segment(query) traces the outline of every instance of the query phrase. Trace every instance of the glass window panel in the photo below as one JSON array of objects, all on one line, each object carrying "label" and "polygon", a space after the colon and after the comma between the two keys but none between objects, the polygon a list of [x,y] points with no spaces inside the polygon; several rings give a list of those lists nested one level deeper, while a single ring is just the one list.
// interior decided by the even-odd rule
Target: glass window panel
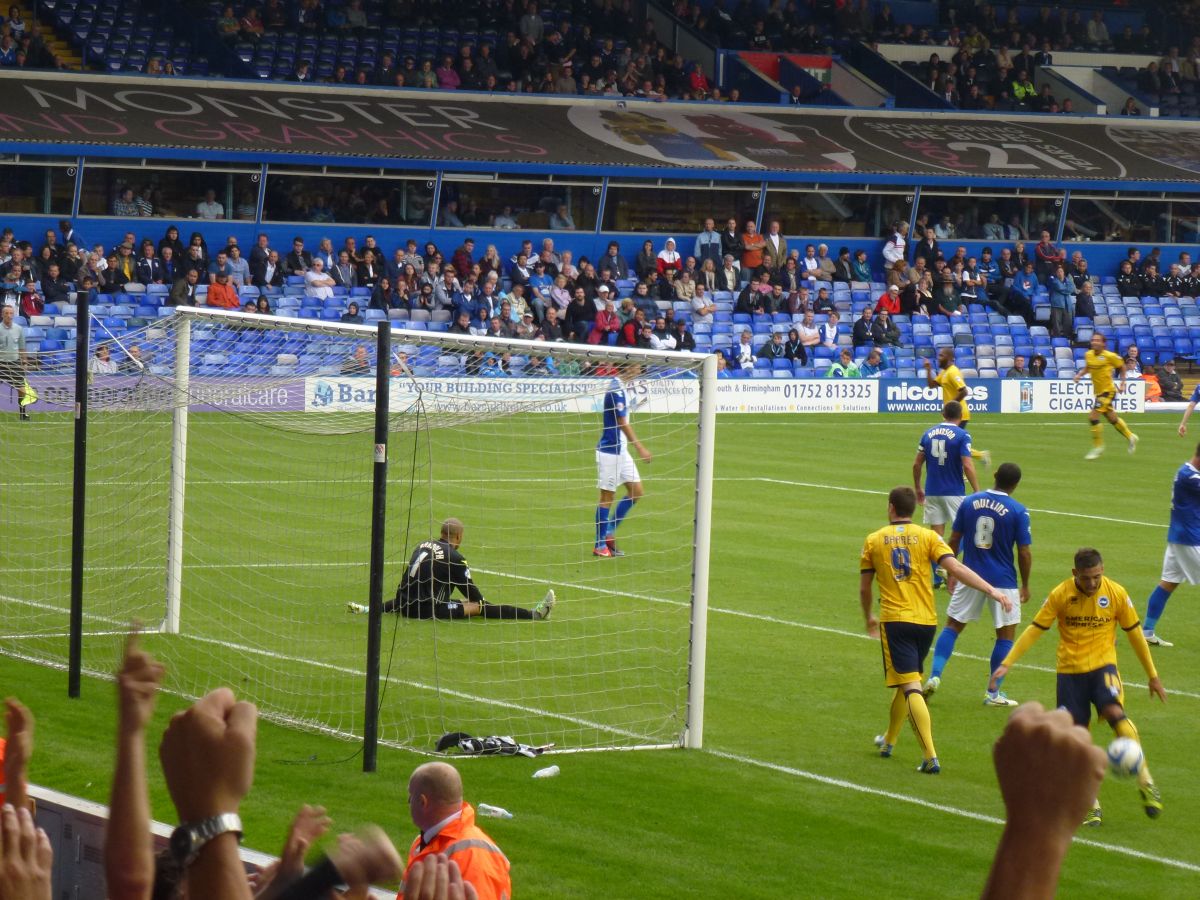
[{"label": "glass window panel", "polygon": [[434,182],[430,179],[403,179],[277,174],[268,171],[263,217],[264,221],[285,222],[331,222],[353,224],[401,225],[429,226],[431,216]]},{"label": "glass window panel", "polygon": [[603,231],[672,234],[696,234],[702,230],[705,219],[713,218],[719,229],[731,216],[740,222],[756,219],[760,194],[759,190],[724,190],[709,188],[676,189],[661,187],[610,186],[605,207]]},{"label": "glass window panel", "polygon": [[1154,199],[1118,200],[1071,197],[1063,239],[1118,242],[1185,243],[1197,243],[1200,239],[1200,201],[1185,199]]},{"label": "glass window panel", "polygon": [[765,232],[770,221],[779,220],[783,234],[831,237],[886,237],[890,232],[891,223],[898,220],[908,221],[911,213],[911,195],[900,193],[874,193],[835,191],[799,192],[775,189],[768,187],[763,226]]},{"label": "glass window panel", "polygon": [[0,165],[0,213],[51,214],[69,215],[72,207],[75,180],[73,172],[64,167],[17,165]]},{"label": "glass window panel", "polygon": [[948,240],[1038,240],[1042,229],[1056,235],[1062,202],[1060,197],[965,195],[936,194],[922,191],[918,214],[918,226],[922,225],[921,217],[926,217],[928,225],[934,228],[940,242],[942,233],[949,233]]},{"label": "glass window panel", "polygon": [[200,171],[182,171],[145,168],[114,168],[90,166],[85,163],[79,213],[94,216],[132,216],[232,220],[252,220],[256,213],[259,175]]},{"label": "glass window panel", "polygon": [[448,177],[443,179],[439,211],[438,227],[516,228],[534,230],[571,230],[594,231],[601,190],[598,185],[568,185],[552,183],[502,183],[475,181],[458,181]]}]

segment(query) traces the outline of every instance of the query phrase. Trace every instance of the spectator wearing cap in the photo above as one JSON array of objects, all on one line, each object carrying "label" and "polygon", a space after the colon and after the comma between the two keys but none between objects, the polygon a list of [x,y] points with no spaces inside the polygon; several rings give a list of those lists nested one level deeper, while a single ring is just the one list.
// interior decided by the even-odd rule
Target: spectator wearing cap
[{"label": "spectator wearing cap", "polygon": [[1184,401],[1183,392],[1183,381],[1176,371],[1176,364],[1174,359],[1169,359],[1161,364],[1158,374],[1158,379],[1162,392],[1162,399],[1167,402],[1180,402]]},{"label": "spectator wearing cap", "polygon": [[521,314],[521,320],[515,327],[516,331],[515,336],[520,339],[531,340],[535,339],[538,333],[538,329],[534,322],[533,312],[527,309]]},{"label": "spectator wearing cap", "polygon": [[839,249],[838,257],[833,264],[834,268],[832,281],[836,283],[849,283],[856,280],[849,248],[844,246]]},{"label": "spectator wearing cap", "polygon": [[206,302],[208,306],[237,310],[240,304],[237,292],[230,283],[229,273],[225,271],[219,271],[215,276],[216,281],[209,286]]}]

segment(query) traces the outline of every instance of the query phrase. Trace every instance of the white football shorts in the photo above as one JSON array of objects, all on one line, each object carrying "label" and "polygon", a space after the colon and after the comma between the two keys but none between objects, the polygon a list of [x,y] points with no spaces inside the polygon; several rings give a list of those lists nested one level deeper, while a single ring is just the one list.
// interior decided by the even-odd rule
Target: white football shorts
[{"label": "white football shorts", "polygon": [[927,495],[925,499],[923,518],[923,524],[927,526],[934,525],[951,525],[960,506],[965,498],[961,496],[937,496]]},{"label": "white football shorts", "polygon": [[946,612],[949,617],[963,623],[975,621],[981,618],[985,606],[991,606],[995,628],[1019,624],[1021,617],[1019,591],[1015,588],[1005,588],[1001,589],[1012,603],[1012,611],[1006,613],[1001,605],[983,592],[960,583],[956,587]]},{"label": "white football shorts", "polygon": [[628,451],[624,450],[618,454],[606,453],[596,450],[597,485],[600,490],[615,492],[620,485],[640,482],[640,476],[636,465]]},{"label": "white football shorts", "polygon": [[1200,584],[1200,547],[1180,544],[1168,543],[1164,556],[1161,579],[1168,582],[1175,583]]}]

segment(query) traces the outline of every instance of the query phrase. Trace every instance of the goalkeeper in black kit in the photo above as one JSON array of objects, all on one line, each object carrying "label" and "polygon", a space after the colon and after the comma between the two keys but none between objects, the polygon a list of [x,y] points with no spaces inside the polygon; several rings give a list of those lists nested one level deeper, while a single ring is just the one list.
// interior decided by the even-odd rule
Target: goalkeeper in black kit
[{"label": "goalkeeper in black kit", "polygon": [[[385,613],[398,612],[405,617],[419,619],[457,620],[480,616],[486,619],[521,620],[533,619],[544,620],[548,618],[556,602],[554,591],[549,589],[544,598],[531,609],[509,605],[488,603],[472,579],[469,567],[458,549],[461,544],[464,530],[462,522],[454,517],[442,522],[439,539],[422,542],[414,552],[393,600],[384,603],[382,608]],[[368,612],[367,605],[351,602],[347,605],[350,613],[360,614]],[[457,590],[464,600],[452,600],[451,595]]]}]

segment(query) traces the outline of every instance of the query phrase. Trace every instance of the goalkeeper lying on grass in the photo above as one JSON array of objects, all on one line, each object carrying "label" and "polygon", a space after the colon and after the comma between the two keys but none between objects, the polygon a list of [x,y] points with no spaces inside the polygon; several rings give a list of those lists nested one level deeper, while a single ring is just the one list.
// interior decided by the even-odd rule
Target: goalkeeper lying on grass
[{"label": "goalkeeper lying on grass", "polygon": [[[406,617],[420,619],[464,619],[480,615],[487,619],[547,619],[556,603],[554,590],[548,590],[544,598],[532,609],[486,602],[479,588],[474,584],[469,567],[458,549],[462,541],[464,526],[457,518],[448,518],[441,524],[440,539],[422,542],[415,550],[394,598],[383,605],[383,612],[398,612]],[[349,612],[359,614],[368,612],[367,605],[351,602],[347,605]],[[466,599],[460,602],[449,598],[455,589]]]}]

